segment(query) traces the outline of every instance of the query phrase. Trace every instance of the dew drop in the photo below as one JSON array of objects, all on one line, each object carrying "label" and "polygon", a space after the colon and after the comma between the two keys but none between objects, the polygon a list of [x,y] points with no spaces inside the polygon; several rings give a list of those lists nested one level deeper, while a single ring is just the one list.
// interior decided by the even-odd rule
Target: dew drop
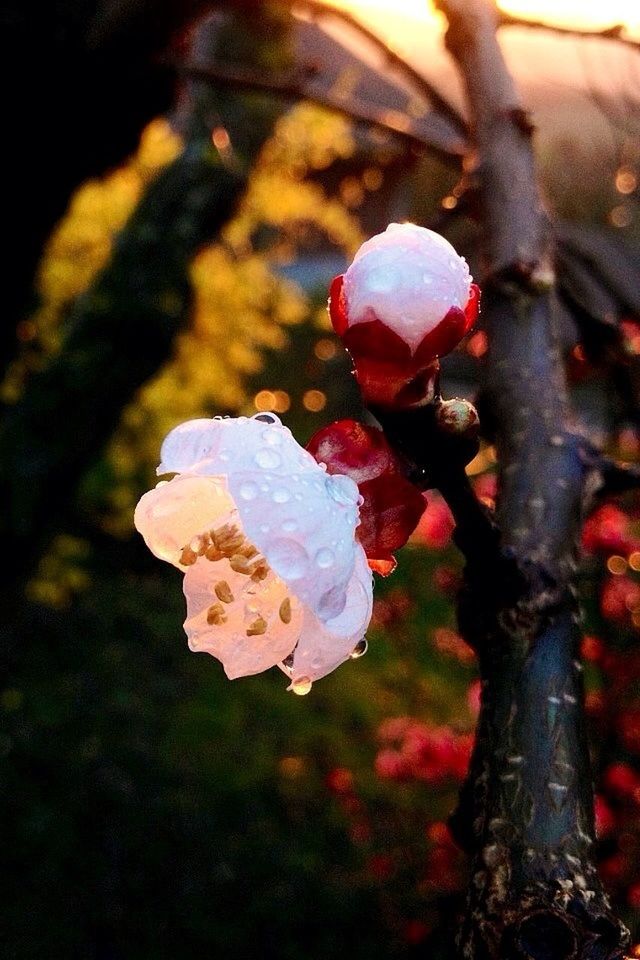
[{"label": "dew drop", "polygon": [[297,529],[298,525],[296,521],[292,519],[287,519],[282,524],[282,530],[285,532],[293,532]]},{"label": "dew drop", "polygon": [[361,657],[367,652],[368,647],[368,643],[366,638],[362,638],[356,645],[349,657],[353,660],[359,659]]},{"label": "dew drop", "polygon": [[239,494],[240,498],[246,501],[250,501],[256,498],[259,492],[257,484],[251,481],[243,483],[240,487]]},{"label": "dew drop", "polygon": [[432,284],[433,283],[433,279],[430,274],[425,273],[424,275],[423,273],[423,282],[428,285]]},{"label": "dew drop", "polygon": [[293,693],[299,696],[304,696],[308,694],[312,687],[312,683],[311,679],[305,676],[296,678],[291,684],[290,688]]},{"label": "dew drop", "polygon": [[322,665],[323,662],[321,657],[317,656],[311,660],[311,668],[315,670],[319,669]]},{"label": "dew drop", "polygon": [[285,503],[289,501],[291,496],[289,492],[285,487],[281,487],[276,489],[273,493],[272,498],[274,502],[281,504]]},{"label": "dew drop", "polygon": [[259,529],[261,533],[265,533],[265,534],[269,532],[270,528],[268,524],[262,524]]},{"label": "dew drop", "polygon": [[268,549],[268,560],[273,569],[284,578],[293,580],[302,578],[306,573],[309,559],[306,551],[302,545],[291,539],[284,538],[276,540]]},{"label": "dew drop", "polygon": [[336,585],[322,595],[319,601],[317,611],[319,618],[324,621],[332,619],[340,615],[344,610],[346,603],[346,592],[344,588],[339,585]]},{"label": "dew drop", "polygon": [[281,459],[280,455],[276,450],[266,447],[258,450],[255,456],[255,461],[257,465],[263,469],[277,469],[281,463]]},{"label": "dew drop", "polygon": [[262,438],[267,445],[274,446],[281,445],[282,437],[281,431],[275,428],[266,429],[262,434]]},{"label": "dew drop", "polygon": [[350,478],[342,475],[327,476],[326,483],[326,488],[331,498],[336,502],[344,505],[348,505],[357,503],[359,496],[359,492],[357,484]]},{"label": "dew drop", "polygon": [[322,569],[327,569],[333,565],[335,558],[333,552],[327,548],[322,548],[315,554],[315,562],[318,567]]},{"label": "dew drop", "polygon": [[231,458],[231,457],[230,453],[226,451],[222,451],[219,455],[219,459],[224,462],[228,462]]}]

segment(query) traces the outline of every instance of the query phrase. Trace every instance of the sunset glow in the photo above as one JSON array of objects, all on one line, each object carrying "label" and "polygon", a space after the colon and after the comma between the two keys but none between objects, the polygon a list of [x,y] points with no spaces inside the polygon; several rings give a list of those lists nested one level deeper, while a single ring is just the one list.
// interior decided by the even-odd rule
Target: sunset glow
[{"label": "sunset glow", "polygon": [[[637,0],[610,0],[606,4],[599,0],[503,0],[499,5],[505,12],[533,20],[543,20],[551,24],[587,30],[599,30],[619,24],[623,24],[629,34],[640,37],[640,5]],[[390,23],[393,19],[398,29],[398,17],[403,20],[429,22],[434,25],[440,20],[429,0],[329,0],[334,5],[367,16],[373,16],[379,22],[388,15]]]}]

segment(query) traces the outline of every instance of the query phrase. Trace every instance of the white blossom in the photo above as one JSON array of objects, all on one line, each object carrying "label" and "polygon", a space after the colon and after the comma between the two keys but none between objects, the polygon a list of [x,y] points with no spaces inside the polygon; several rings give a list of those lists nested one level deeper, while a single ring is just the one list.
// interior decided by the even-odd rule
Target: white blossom
[{"label": "white blossom", "polygon": [[185,571],[184,590],[187,602],[186,632],[191,650],[209,652],[221,661],[229,678],[257,673],[276,664],[291,678],[291,690],[305,694],[314,680],[325,675],[360,649],[372,612],[372,579],[363,549],[355,539],[359,500],[358,486],[347,476],[329,476],[272,413],[250,418],[194,420],[175,428],[164,441],[158,474],[175,474],[142,497],[135,512],[135,523],[153,554]]}]

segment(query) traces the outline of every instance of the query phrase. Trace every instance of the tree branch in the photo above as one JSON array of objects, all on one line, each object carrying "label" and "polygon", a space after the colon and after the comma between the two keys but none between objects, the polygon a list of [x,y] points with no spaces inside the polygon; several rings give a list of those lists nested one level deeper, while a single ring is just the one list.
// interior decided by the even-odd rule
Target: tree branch
[{"label": "tree branch", "polygon": [[490,0],[440,0],[450,25],[445,39],[465,82],[475,134],[488,269],[483,298],[483,314],[490,345],[484,384],[497,427],[501,485],[497,513],[503,549],[514,556],[525,580],[518,596],[486,583],[501,570],[468,566],[458,612],[462,631],[479,653],[483,690],[476,746],[454,826],[473,856],[472,879],[459,941],[463,957],[555,959],[621,957],[626,935],[610,911],[592,860],[593,800],[582,704],[581,668],[577,658],[579,635],[575,596],[576,547],[586,473],[580,440],[565,430],[568,419],[564,368],[552,321],[553,276],[550,266],[548,227],[537,192],[530,128],[496,39],[498,19]]},{"label": "tree branch", "polygon": [[346,103],[313,86],[314,71],[310,69],[299,69],[278,77],[232,67],[222,63],[206,67],[190,63],[182,64],[174,61],[173,68],[184,77],[234,89],[269,92],[291,101],[304,99],[343,115],[351,120],[364,123],[393,133],[412,146],[422,149],[427,148],[447,159],[464,156],[466,149],[465,140],[454,142],[442,132],[437,123],[429,123],[429,117],[424,117],[419,122],[398,111],[381,109],[352,96]]},{"label": "tree branch", "polygon": [[459,130],[461,138],[465,138],[467,131],[467,125],[464,118],[450,101],[448,101],[424,75],[413,68],[404,58],[389,47],[385,41],[348,11],[328,5],[320,0],[294,0],[294,6],[309,10],[318,20],[323,16],[337,18],[357,31],[379,50],[388,64],[399,71],[415,88],[426,96],[436,111],[444,117]]},{"label": "tree branch", "polygon": [[587,30],[550,23],[543,20],[520,17],[501,10],[498,14],[498,26],[503,27],[513,26],[546,31],[579,39],[611,40],[628,46],[636,50],[640,49],[640,41],[624,34],[624,24],[616,24],[600,30]]}]

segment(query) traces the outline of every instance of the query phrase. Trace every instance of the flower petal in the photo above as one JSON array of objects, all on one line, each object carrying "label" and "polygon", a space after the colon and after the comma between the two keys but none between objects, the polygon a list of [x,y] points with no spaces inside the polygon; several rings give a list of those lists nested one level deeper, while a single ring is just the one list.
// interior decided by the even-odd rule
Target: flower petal
[{"label": "flower petal", "polygon": [[214,419],[206,419],[202,418],[188,421],[174,428],[164,439],[161,450],[161,462],[156,472],[160,475],[171,473],[188,473],[197,474],[199,465],[204,461],[211,460],[220,445],[222,437],[221,432],[217,425],[221,421]]},{"label": "flower petal", "polygon": [[360,523],[355,534],[370,561],[378,561],[372,569],[387,574],[393,570],[392,553],[406,542],[416,526],[424,510],[425,504],[421,492],[404,477],[402,463],[390,446],[381,430],[352,420],[340,420],[320,429],[310,440],[307,447],[317,460],[326,464],[328,472],[348,475],[357,483],[363,500],[360,507]]},{"label": "flower petal", "polygon": [[324,622],[319,621],[309,609],[305,610],[301,635],[293,654],[291,667],[279,666],[295,682],[305,678],[311,681],[321,678],[332,671],[351,656],[357,644],[363,639],[371,619],[373,598],[372,575],[363,550],[358,545],[353,575],[348,585],[346,603],[342,612],[337,616]]},{"label": "flower petal", "polygon": [[469,298],[471,279],[467,264],[444,237],[423,227],[407,223],[389,225],[386,231],[373,237],[362,245],[344,276],[344,290],[349,326],[367,322],[376,317],[403,339],[414,353],[424,336],[438,325],[451,307],[464,309]]},{"label": "flower petal", "polygon": [[170,481],[162,481],[152,490],[143,495],[136,508],[134,516],[135,525],[153,554],[181,569],[186,568],[179,560],[184,547],[190,544],[192,539],[213,526],[225,521],[234,512],[234,505],[223,477],[201,477],[179,474]]},{"label": "flower petal", "polygon": [[267,470],[260,472],[234,473],[229,476],[229,488],[236,504],[247,536],[262,552],[273,569],[291,588],[299,599],[323,620],[340,613],[344,605],[347,585],[352,575],[356,548],[354,533],[358,520],[359,489],[348,477],[329,477],[308,453],[313,468],[301,473],[279,475]]},{"label": "flower petal", "polygon": [[184,625],[191,651],[207,652],[221,661],[229,679],[258,673],[273,666],[290,654],[301,632],[304,612],[302,605],[290,593],[287,586],[271,570],[264,580],[257,582],[233,569],[226,558],[212,563],[201,557],[186,571],[183,587],[187,603],[187,616]]},{"label": "flower petal", "polygon": [[252,417],[201,419],[189,421],[177,427],[168,434],[162,446],[161,463],[158,472],[187,472],[203,476],[230,475],[240,471],[267,469],[276,474],[287,474],[304,470],[312,459],[296,441],[288,428],[284,426],[275,414],[265,413]]}]

